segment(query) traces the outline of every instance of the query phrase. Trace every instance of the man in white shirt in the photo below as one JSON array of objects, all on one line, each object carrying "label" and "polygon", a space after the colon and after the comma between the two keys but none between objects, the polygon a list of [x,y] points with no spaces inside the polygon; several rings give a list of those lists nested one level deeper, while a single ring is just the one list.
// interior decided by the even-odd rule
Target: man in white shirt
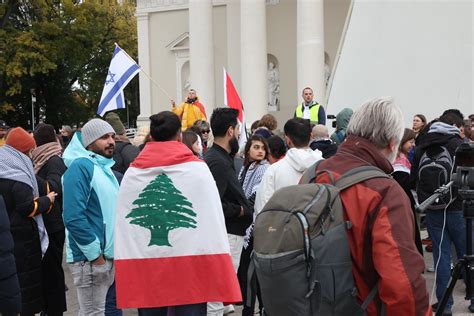
[{"label": "man in white shirt", "polygon": [[271,197],[275,191],[283,187],[298,184],[299,180],[306,169],[317,161],[322,159],[322,153],[318,150],[313,151],[309,148],[309,144],[311,132],[311,126],[309,120],[305,120],[300,118],[294,118],[287,121],[284,127],[285,136],[285,140],[289,148],[290,148],[283,159],[273,164],[268,168],[263,177],[256,195],[256,199],[254,208],[257,213],[261,211],[266,203]]}]

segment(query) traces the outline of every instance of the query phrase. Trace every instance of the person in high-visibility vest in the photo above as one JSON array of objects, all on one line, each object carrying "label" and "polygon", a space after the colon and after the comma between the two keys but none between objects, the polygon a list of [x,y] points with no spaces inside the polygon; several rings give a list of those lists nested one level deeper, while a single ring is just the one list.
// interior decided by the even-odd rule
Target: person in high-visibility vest
[{"label": "person in high-visibility vest", "polygon": [[312,124],[316,124],[325,125],[326,123],[326,117],[324,107],[317,102],[313,100],[313,90],[309,87],[305,87],[302,92],[303,102],[297,106],[296,111],[295,109],[294,117],[306,119],[310,120]]}]

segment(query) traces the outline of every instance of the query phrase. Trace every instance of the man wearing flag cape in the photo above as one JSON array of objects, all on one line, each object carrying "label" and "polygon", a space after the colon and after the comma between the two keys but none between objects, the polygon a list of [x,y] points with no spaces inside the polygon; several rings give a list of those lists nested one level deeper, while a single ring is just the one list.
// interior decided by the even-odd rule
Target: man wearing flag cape
[{"label": "man wearing flag cape", "polygon": [[118,308],[141,308],[140,315],[165,315],[172,308],[176,316],[206,315],[206,302],[236,302],[241,301],[240,289],[232,263],[223,213],[218,191],[213,178],[206,164],[194,156],[192,152],[181,142],[181,122],[177,115],[168,110],[151,116],[150,131],[152,141],[148,142],[140,154],[125,173],[119,193],[116,217],[115,254],[117,301]]}]

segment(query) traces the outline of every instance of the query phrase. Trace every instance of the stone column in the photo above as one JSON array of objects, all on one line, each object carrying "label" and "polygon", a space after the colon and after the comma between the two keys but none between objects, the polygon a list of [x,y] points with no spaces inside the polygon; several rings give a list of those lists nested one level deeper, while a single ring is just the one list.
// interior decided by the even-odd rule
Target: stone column
[{"label": "stone column", "polygon": [[205,107],[207,115],[209,120],[215,105],[215,82],[213,28],[213,11],[212,0],[189,0],[189,19],[190,53],[190,80],[191,88],[195,89],[201,101]]},{"label": "stone column", "polygon": [[[149,13],[136,13],[137,21],[138,47],[138,62],[142,70],[151,76],[150,57],[149,28]],[[140,114],[137,119],[137,125],[139,126],[149,124],[149,116],[153,113],[152,109],[151,90],[151,81],[142,71],[139,75],[140,109]]]},{"label": "stone column", "polygon": [[240,94],[241,91],[241,76],[240,49],[241,45],[240,30],[240,0],[227,0],[226,7],[227,31],[227,65],[226,69],[230,75],[235,87]]},{"label": "stone column", "polygon": [[268,96],[267,93],[267,66],[266,7],[265,0],[241,0],[241,71],[242,101],[244,106],[247,125],[248,129],[255,120],[260,119],[267,111]]},{"label": "stone column", "polygon": [[312,88],[314,92],[314,99],[320,103],[324,102],[325,98],[325,88],[324,67],[325,63],[324,58],[324,9],[323,0],[298,0],[297,3],[297,72],[298,102],[302,103],[301,93],[303,88],[308,86]]}]

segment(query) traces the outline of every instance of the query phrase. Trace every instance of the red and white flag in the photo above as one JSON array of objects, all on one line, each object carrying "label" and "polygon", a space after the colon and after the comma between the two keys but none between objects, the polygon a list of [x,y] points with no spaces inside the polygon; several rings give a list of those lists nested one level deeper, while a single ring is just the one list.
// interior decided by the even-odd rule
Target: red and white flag
[{"label": "red and white flag", "polygon": [[239,112],[238,118],[240,126],[240,136],[239,141],[240,149],[244,147],[247,141],[246,124],[245,120],[243,104],[227,71],[223,67],[224,79],[224,104],[231,108],[237,109]]},{"label": "red and white flag", "polygon": [[204,302],[241,302],[240,288],[231,260],[230,251],[220,197],[214,180],[206,164],[195,157],[185,145],[176,141],[168,142],[149,142],[127,171],[121,184],[117,206],[115,233],[115,257],[117,304],[119,308],[159,307],[193,304]]}]

